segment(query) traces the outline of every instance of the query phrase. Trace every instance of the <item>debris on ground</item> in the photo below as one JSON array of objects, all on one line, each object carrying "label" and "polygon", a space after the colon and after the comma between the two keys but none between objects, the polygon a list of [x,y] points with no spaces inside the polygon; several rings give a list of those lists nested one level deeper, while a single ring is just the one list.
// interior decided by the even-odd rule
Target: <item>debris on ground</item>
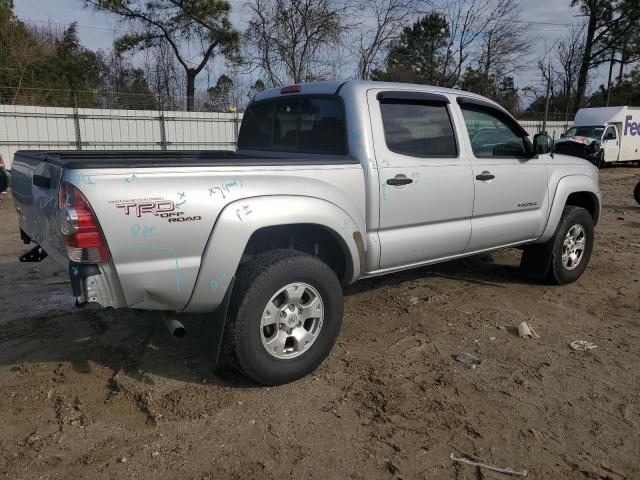
[{"label": "debris on ground", "polygon": [[540,338],[540,337],[533,329],[533,328],[528,325],[528,323],[523,321],[517,326],[518,333],[521,338]]},{"label": "debris on ground", "polygon": [[596,348],[598,347],[594,344],[590,342],[582,340],[578,340],[571,342],[569,345],[572,350],[579,351],[584,351]]},{"label": "debris on ground", "polygon": [[462,353],[458,354],[454,359],[464,364],[469,368],[476,368],[476,366],[481,364],[482,360],[478,357],[474,355],[467,353]]},{"label": "debris on ground", "polygon": [[394,475],[399,472],[399,468],[393,463],[389,460],[385,460],[385,465],[388,471],[393,475]]},{"label": "debris on ground", "polygon": [[521,471],[510,468],[503,468],[488,464],[476,462],[463,457],[464,458],[456,458],[452,452],[449,458],[455,462],[477,467],[509,475],[524,477],[528,475],[528,470],[521,470]]}]

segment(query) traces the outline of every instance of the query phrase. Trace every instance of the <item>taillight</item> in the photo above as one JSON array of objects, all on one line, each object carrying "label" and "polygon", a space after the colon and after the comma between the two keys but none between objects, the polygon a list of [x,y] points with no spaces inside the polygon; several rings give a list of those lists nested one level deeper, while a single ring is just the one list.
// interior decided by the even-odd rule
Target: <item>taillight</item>
[{"label": "taillight", "polygon": [[84,263],[105,263],[109,261],[110,257],[109,251],[98,221],[90,205],[82,193],[72,184],[63,181],[60,190],[59,198],[60,210],[60,223],[68,258],[73,262]]},{"label": "taillight", "polygon": [[1,155],[0,156],[0,168],[5,168],[5,164],[3,159]]},{"label": "taillight", "polygon": [[286,86],[281,88],[281,94],[300,93],[301,91],[301,86],[299,85],[289,85],[291,86]]}]

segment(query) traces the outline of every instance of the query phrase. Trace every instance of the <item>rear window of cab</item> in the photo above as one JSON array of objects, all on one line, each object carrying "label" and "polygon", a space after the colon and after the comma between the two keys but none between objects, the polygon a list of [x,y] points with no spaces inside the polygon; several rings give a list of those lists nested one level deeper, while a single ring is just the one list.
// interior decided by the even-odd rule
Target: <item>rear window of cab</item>
[{"label": "rear window of cab", "polygon": [[238,140],[238,149],[269,150],[276,151],[327,154],[346,154],[347,150],[344,105],[338,96],[297,96],[295,97],[281,97],[252,103],[244,114]]}]

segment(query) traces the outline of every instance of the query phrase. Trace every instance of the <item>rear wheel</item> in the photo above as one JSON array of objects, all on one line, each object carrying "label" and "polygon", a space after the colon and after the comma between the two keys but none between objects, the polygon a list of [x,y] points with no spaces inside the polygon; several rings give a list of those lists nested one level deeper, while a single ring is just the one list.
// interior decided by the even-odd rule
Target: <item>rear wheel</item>
[{"label": "rear wheel", "polygon": [[341,327],[343,312],[342,290],[338,279],[333,271],[317,257],[293,250],[274,250],[257,256],[239,269],[224,336],[223,354],[227,364],[231,364],[242,373],[260,384],[274,385],[288,383],[304,376],[316,369],[330,353]]},{"label": "rear wheel", "polygon": [[553,239],[553,248],[550,269],[548,275],[550,280],[558,284],[565,284],[573,282],[579,278],[586,268],[590,259],[593,247],[594,233],[593,221],[588,211],[582,208],[573,206],[565,206],[561,219]]},{"label": "rear wheel", "polygon": [[640,181],[636,186],[634,190],[634,197],[637,203],[640,204]]}]

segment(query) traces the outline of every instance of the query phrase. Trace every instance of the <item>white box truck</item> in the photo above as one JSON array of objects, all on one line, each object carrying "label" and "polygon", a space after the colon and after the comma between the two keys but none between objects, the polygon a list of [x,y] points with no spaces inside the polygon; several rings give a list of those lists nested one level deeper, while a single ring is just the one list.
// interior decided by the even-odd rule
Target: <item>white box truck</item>
[{"label": "white box truck", "polygon": [[640,161],[640,107],[619,106],[617,107],[583,108],[578,110],[575,117],[573,126],[556,141],[555,152],[587,158],[600,167],[607,163]]}]

